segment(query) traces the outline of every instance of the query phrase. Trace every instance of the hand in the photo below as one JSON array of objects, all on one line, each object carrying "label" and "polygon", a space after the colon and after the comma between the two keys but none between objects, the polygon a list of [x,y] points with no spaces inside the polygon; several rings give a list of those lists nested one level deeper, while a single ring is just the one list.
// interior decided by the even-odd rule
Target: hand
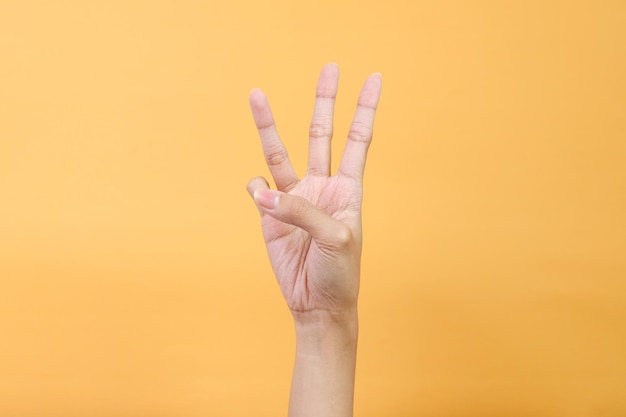
[{"label": "hand", "polygon": [[358,296],[362,239],[361,210],[363,176],[367,152],[372,138],[374,117],[381,89],[381,76],[377,73],[371,75],[363,85],[338,172],[331,176],[330,170],[334,104],[338,86],[338,67],[334,64],[328,64],[323,68],[318,81],[314,113],[310,127],[308,168],[305,176],[299,179],[293,169],[285,149],[279,137],[267,98],[262,91],[255,89],[250,93],[250,106],[262,143],[264,155],[277,189],[271,190],[266,180],[261,177],[252,178],[247,187],[261,213],[262,229],[270,261],[284,297],[295,319],[314,313],[342,313],[355,310]]}]

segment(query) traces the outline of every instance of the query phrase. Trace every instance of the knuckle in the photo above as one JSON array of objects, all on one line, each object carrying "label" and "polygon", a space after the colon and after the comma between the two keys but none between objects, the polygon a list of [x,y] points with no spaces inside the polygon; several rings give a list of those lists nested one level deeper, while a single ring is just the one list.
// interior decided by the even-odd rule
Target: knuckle
[{"label": "knuckle", "polygon": [[335,234],[334,239],[336,245],[339,249],[349,247],[353,239],[352,232],[350,228],[346,225],[339,227],[335,230]]},{"label": "knuckle", "polygon": [[364,124],[360,123],[354,123],[351,127],[348,133],[348,139],[353,141],[360,142],[368,143],[371,139],[372,135],[372,129],[368,126]]},{"label": "knuckle", "polygon": [[328,175],[327,172],[327,170],[321,167],[312,166],[308,168],[307,173],[307,174],[315,176],[323,176],[321,177]]},{"label": "knuckle", "polygon": [[309,135],[310,139],[328,139],[332,137],[333,132],[331,127],[326,123],[315,121],[311,123],[309,130]]},{"label": "knuckle", "polygon": [[266,163],[271,166],[278,165],[282,163],[288,159],[288,155],[286,151],[283,149],[277,149],[279,150],[269,151],[265,154]]}]

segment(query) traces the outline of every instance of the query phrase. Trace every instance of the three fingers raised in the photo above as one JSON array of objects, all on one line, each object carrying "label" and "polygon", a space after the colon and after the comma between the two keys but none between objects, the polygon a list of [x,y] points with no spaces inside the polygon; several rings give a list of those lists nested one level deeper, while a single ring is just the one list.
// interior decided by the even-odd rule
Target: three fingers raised
[{"label": "three fingers raised", "polygon": [[[264,178],[258,177],[250,181],[247,188],[261,214],[267,214],[282,222],[293,225],[305,230],[320,244],[335,248],[343,246],[350,242],[352,237],[350,228],[344,223],[333,218],[302,197],[287,194],[299,181],[290,161],[286,150],[278,134],[267,98],[261,90],[255,89],[250,92],[250,104],[255,123],[259,132],[266,161],[277,187],[279,191],[271,190]],[[339,174],[362,182],[368,149],[372,139],[374,120],[382,85],[381,73],[375,73],[367,78],[361,90],[339,168]],[[323,68],[318,81],[314,114],[310,127],[308,175],[330,176],[331,146],[335,98],[337,93],[339,72],[336,64],[328,64]]]}]

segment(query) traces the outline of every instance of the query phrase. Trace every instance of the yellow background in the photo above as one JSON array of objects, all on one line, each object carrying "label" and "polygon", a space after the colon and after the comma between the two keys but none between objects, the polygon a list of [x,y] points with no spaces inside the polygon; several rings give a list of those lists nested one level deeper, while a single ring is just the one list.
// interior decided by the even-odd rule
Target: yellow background
[{"label": "yellow background", "polygon": [[1,1],[0,6],[0,413],[1,417],[142,416],[285,416],[294,347],[292,326],[266,258],[256,211],[244,188],[251,176],[268,175],[247,103],[248,90],[259,86],[267,92],[281,133],[299,173],[305,169],[308,127],[317,75],[325,62],[338,62],[342,73],[337,107],[335,155],[340,153],[361,83],[370,72],[382,71],[384,87],[366,174],[360,349],[357,375],[356,416],[626,416],[626,28],[626,3],[621,1],[244,1]]}]

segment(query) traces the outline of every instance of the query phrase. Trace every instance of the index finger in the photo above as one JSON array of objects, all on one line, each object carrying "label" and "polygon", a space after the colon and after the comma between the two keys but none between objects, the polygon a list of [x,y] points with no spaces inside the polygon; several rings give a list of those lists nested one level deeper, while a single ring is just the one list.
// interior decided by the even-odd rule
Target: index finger
[{"label": "index finger", "polygon": [[283,191],[287,192],[297,184],[299,180],[291,164],[286,150],[278,134],[270,107],[266,96],[260,89],[253,89],[250,94],[250,105],[255,123],[261,139],[265,159],[271,174],[276,184],[277,189]]}]

